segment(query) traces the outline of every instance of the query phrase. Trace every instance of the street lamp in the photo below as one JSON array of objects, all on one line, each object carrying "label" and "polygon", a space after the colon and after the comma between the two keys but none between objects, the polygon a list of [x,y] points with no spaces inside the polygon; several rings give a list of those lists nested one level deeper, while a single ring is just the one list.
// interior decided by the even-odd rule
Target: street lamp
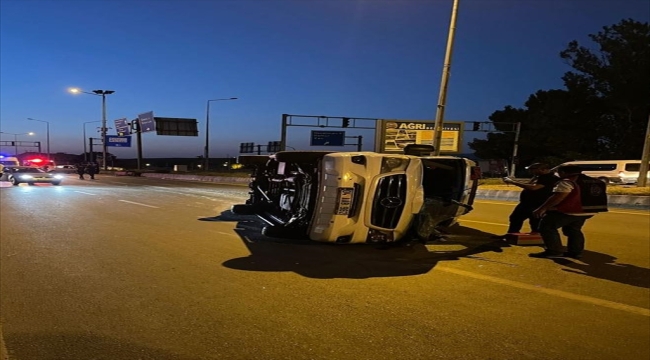
[{"label": "street lamp", "polygon": [[230,98],[224,98],[207,100],[206,120],[205,143],[204,155],[205,161],[205,171],[207,171],[209,166],[209,131],[210,109],[210,103],[216,101],[220,101],[237,100],[237,97],[232,97]]},{"label": "street lamp", "polygon": [[48,165],[50,161],[50,140],[49,123],[48,121],[35,119],[31,118],[26,118],[28,119],[26,120],[43,122],[47,124],[47,136],[47,155]]},{"label": "street lamp", "polygon": [[106,134],[107,130],[106,121],[107,123],[106,114],[106,96],[114,93],[116,91],[108,90],[92,90],[92,92],[85,92],[80,89],[76,88],[70,88],[69,91],[74,94],[83,93],[102,97],[102,120],[101,137],[103,145],[103,151],[102,166],[104,170],[107,170],[107,147]]},{"label": "street lamp", "polygon": [[101,121],[90,121],[88,122],[84,122],[83,125],[83,139],[84,147],[83,145],[84,153],[84,161],[87,162],[88,162],[88,157],[86,143],[87,140],[86,135],[86,124],[90,123],[94,123],[103,122]]},{"label": "street lamp", "polygon": [[14,137],[15,155],[16,156],[18,156],[18,143],[17,145],[18,139],[16,138],[20,135],[34,135],[34,133],[33,132],[23,133],[18,134],[5,132],[0,132],[0,134],[4,134],[13,135]]}]

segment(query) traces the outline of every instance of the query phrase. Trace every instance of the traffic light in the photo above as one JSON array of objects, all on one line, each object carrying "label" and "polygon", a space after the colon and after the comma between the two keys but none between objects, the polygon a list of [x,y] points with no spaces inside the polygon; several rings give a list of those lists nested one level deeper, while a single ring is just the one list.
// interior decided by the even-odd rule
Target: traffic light
[{"label": "traffic light", "polygon": [[350,119],[348,118],[343,118],[342,121],[342,127],[345,128],[349,127],[350,123]]},{"label": "traffic light", "polygon": [[473,122],[473,131],[479,131],[480,129],[480,122]]}]

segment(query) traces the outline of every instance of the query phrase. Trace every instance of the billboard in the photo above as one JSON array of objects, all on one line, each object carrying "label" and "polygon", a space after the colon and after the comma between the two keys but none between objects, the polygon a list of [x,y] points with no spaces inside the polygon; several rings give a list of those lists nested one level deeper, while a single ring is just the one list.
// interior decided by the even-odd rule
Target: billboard
[{"label": "billboard", "polygon": [[[388,120],[382,120],[377,121],[375,148],[375,152],[388,153],[402,153],[405,146],[409,144],[418,144],[433,145],[435,133],[435,121]],[[444,122],[440,147],[441,154],[457,154],[462,152],[463,122]]]},{"label": "billboard", "polygon": [[155,125],[155,129],[158,135],[181,136],[198,136],[198,123],[196,119],[186,118],[175,118],[159,117],[155,117]]}]

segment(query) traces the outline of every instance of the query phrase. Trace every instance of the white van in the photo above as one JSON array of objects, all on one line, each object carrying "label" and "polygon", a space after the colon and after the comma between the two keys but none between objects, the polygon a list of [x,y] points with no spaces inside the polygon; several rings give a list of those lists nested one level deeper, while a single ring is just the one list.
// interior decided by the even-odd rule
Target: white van
[{"label": "white van", "polygon": [[[315,241],[338,243],[363,243],[392,242],[410,238],[413,233],[421,240],[436,236],[438,226],[445,227],[453,225],[459,217],[471,211],[481,172],[475,162],[464,158],[449,156],[428,156],[434,149],[418,145],[409,155],[362,152],[282,151],[269,156],[265,155],[239,156],[240,163],[251,165],[256,165],[250,186],[250,197],[245,204],[233,205],[231,212],[242,215],[256,215],[267,225],[262,232],[264,236],[283,238],[308,238]],[[415,151],[422,152],[424,156],[418,156]]]},{"label": "white van", "polygon": [[[582,170],[583,174],[599,179],[607,183],[630,184],[635,184],[638,180],[641,163],[641,160],[591,160],[587,161],[573,161],[564,163],[560,165],[578,165]],[[648,177],[650,180],[650,175]]]}]

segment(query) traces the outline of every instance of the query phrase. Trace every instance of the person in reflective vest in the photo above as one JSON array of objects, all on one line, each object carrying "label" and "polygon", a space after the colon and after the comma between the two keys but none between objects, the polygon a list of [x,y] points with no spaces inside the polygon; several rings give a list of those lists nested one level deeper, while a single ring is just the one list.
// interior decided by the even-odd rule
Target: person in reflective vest
[{"label": "person in reflective vest", "polygon": [[[599,199],[605,198],[604,210],[602,206],[595,210],[591,200],[589,200],[589,194],[585,198],[578,183],[583,183],[582,178],[592,179],[582,174],[580,167],[573,165],[559,166],[557,171],[561,179],[553,189],[553,193],[549,199],[532,213],[542,219],[538,228],[546,249],[542,252],[530,254],[529,256],[539,258],[568,257],[577,259],[581,257],[585,246],[585,239],[582,229],[587,219],[591,218],[595,212],[606,211],[606,191],[604,187],[598,188],[603,194],[592,194]],[[563,252],[561,237],[558,231],[559,227],[567,238],[567,251]],[[588,210],[583,207],[583,202],[589,202]],[[592,192],[597,192],[589,188]]]}]

